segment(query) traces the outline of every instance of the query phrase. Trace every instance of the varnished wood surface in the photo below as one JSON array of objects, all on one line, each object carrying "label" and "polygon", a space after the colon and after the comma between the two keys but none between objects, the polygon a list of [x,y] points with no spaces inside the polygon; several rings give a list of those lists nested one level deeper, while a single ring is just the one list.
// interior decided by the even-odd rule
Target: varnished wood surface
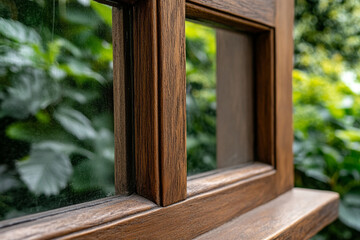
[{"label": "varnished wood surface", "polygon": [[217,167],[221,168],[233,166],[238,164],[250,162],[254,161],[254,112],[255,110],[253,102],[254,94],[254,53],[253,36],[247,34],[220,29],[216,29],[216,82],[217,108],[216,127],[217,149]]},{"label": "varnished wood surface", "polygon": [[191,197],[185,200],[167,207],[159,207],[134,216],[103,224],[97,227],[75,233],[63,237],[66,239],[105,239],[120,236],[124,239],[191,239],[210,230],[223,224],[231,219],[252,209],[274,198],[276,193],[273,191],[274,181],[274,170],[266,173],[205,193]]},{"label": "varnished wood surface", "polygon": [[62,236],[69,233],[87,229],[100,224],[113,221],[119,219],[152,209],[157,207],[155,204],[137,195],[133,195],[126,197],[111,197],[104,199],[54,210],[41,213],[13,219],[8,221],[2,221],[0,227],[0,239],[18,240],[27,239],[50,239]]},{"label": "varnished wood surface", "polygon": [[185,52],[185,0],[158,0],[158,22],[159,66],[159,87],[160,145],[161,203],[164,206],[180,201],[186,198],[187,159],[186,154],[186,77],[185,63],[186,61]]},{"label": "varnished wood surface", "polygon": [[243,18],[252,20],[256,22],[264,24],[268,26],[275,26],[275,4],[276,0],[225,0],[187,0],[190,2],[202,6],[233,15]]},{"label": "varnished wood surface", "polygon": [[192,176],[188,178],[187,197],[189,197],[228,185],[233,183],[244,179],[262,174],[269,171],[273,170],[273,167],[269,165],[257,162],[253,163],[245,164],[234,167],[227,169],[216,170]]},{"label": "varnished wood surface", "polygon": [[292,147],[293,142],[292,107],[292,80],[293,58],[293,40],[292,36],[293,32],[294,10],[294,0],[276,0],[276,18],[275,41],[275,95],[275,119],[276,123],[275,132],[276,139],[275,140],[275,148],[277,176],[277,182],[276,186],[278,194],[280,194],[292,188],[294,180],[293,154]]},{"label": "varnished wood surface", "polygon": [[[275,125],[275,107],[274,67],[275,58],[274,53],[274,37],[273,30],[263,32],[256,35],[254,45],[255,63],[255,88],[256,94],[254,98],[256,108],[255,115],[256,122],[255,123],[255,160],[275,166],[275,137],[274,133]],[[285,128],[289,131],[293,131],[289,128]],[[288,91],[285,88],[284,91]]]},{"label": "varnished wood surface", "polygon": [[186,2],[186,17],[190,19],[197,20],[203,24],[207,24],[213,27],[220,27],[226,29],[230,29],[239,31],[252,32],[260,32],[266,30],[270,30],[270,27],[244,19],[227,14],[208,8],[194,4],[190,2]]},{"label": "varnished wood surface", "polygon": [[[49,211],[47,216],[40,217],[32,223],[17,224],[0,229],[0,239],[48,239],[57,237],[66,238],[107,238],[146,239],[153,239],[174,238],[189,239],[210,230],[215,226],[223,225],[199,237],[199,239],[240,239],[289,239],[307,239],[336,218],[338,210],[338,193],[301,189],[294,189],[271,201],[242,215],[227,223],[231,218],[249,210],[249,205],[243,202],[256,195],[249,194],[239,185],[220,189],[215,192],[196,196],[178,204],[162,208],[136,195],[123,198],[110,198],[108,202],[100,205],[94,205],[90,208],[84,204],[79,205],[77,210],[71,210],[74,206],[61,213],[56,213],[60,210]],[[256,187],[261,187],[262,181],[257,180]],[[257,199],[253,199],[258,206],[259,195]],[[240,197],[243,195],[240,202],[235,198]],[[80,232],[67,235],[65,233]],[[229,201],[222,201],[227,197]],[[101,230],[95,227],[100,225]],[[261,191],[263,194],[270,193]],[[254,182],[249,184],[254,186]]]},{"label": "varnished wood surface", "polygon": [[113,17],[113,66],[114,64],[113,72],[114,124],[115,148],[115,163],[114,170],[116,194],[129,194],[135,191],[134,178],[134,173],[132,141],[132,93],[131,72],[132,72],[130,54],[128,46],[129,39],[124,39],[129,30],[129,20],[128,8],[119,9],[114,7],[112,11]]},{"label": "varnished wood surface", "polygon": [[5,222],[13,224],[1,225],[0,239],[49,239],[53,238],[70,239],[170,239],[190,239],[201,235],[198,239],[307,239],[323,228],[337,217],[338,209],[338,194],[330,192],[304,189],[294,189],[265,204],[260,204],[275,198],[273,188],[266,183],[274,184],[274,174],[270,172],[254,179],[236,183],[207,193],[197,195],[179,203],[166,207],[159,207],[144,198],[134,195],[127,197],[112,197],[100,205],[88,203],[57,210],[47,212],[48,217],[40,213],[31,223],[25,220],[31,216],[23,218],[23,223],[15,223],[13,219]]},{"label": "varnished wood surface", "polygon": [[[262,23],[275,28],[275,122],[276,170],[259,168],[258,173],[253,169],[242,178],[230,171],[222,175],[209,175],[189,181],[189,187],[194,180],[199,182],[189,189],[189,199],[164,207],[160,207],[140,196],[116,197],[96,201],[96,204],[88,203],[47,212],[9,221],[1,222],[0,239],[49,239],[53,238],[100,239],[112,238],[137,239],[191,239],[219,227],[230,226],[230,220],[240,216],[240,223],[247,224],[247,219],[251,220],[253,226],[261,222],[272,223],[270,216],[276,219],[274,226],[280,227],[278,232],[274,227],[272,237],[288,239],[295,235],[309,237],[336,217],[337,195],[305,194],[307,198],[302,198],[299,194],[279,196],[277,204],[259,206],[275,198],[293,187],[292,138],[292,115],[291,90],[293,2],[286,0],[277,0],[271,11],[276,17],[273,23],[265,23],[272,15],[266,10],[274,1],[257,0],[248,2],[240,10],[236,8],[246,0],[207,1],[203,0],[190,0],[195,5],[207,9],[201,17],[216,21],[217,15],[224,25],[228,18],[230,26],[240,19],[234,16],[244,17],[248,16],[253,24]],[[177,127],[182,123],[181,112],[186,108],[181,108],[185,95],[185,83],[181,76],[186,72],[177,72],[185,63],[181,57],[185,50],[182,41],[177,38],[175,34],[183,34],[183,21],[179,22],[179,15],[184,15],[183,8],[177,9],[182,1],[146,0],[137,2],[134,6],[134,28],[135,90],[140,92],[135,97],[135,150],[137,191],[143,196],[159,204],[164,198],[164,205],[181,200],[177,197],[186,194],[179,185],[186,183],[186,174],[178,174],[172,167],[183,170],[183,164],[177,154],[184,154],[185,139],[181,129],[185,131],[185,126]],[[274,212],[274,208],[284,215],[292,210],[301,205],[301,211],[292,212],[296,218],[286,218],[286,222]],[[249,226],[244,233],[255,234]],[[200,184],[207,181],[212,182],[203,188]],[[169,129],[172,135],[166,136],[164,129]],[[180,175],[180,180],[172,181]],[[168,163],[170,171],[166,173]],[[304,209],[308,214],[304,218]],[[292,223],[287,228],[285,223]],[[289,199],[292,205],[287,205]],[[257,17],[260,9],[261,16]],[[265,232],[270,229],[262,228]],[[259,3],[263,5],[256,8]]]},{"label": "varnished wood surface", "polygon": [[[243,178],[238,178],[235,171],[218,172],[212,176],[190,180],[208,182],[209,186],[218,186],[214,188],[207,188],[207,192],[196,188],[191,197],[184,201],[165,207],[160,207],[148,200],[136,195],[125,197],[112,197],[91,202],[77,205],[6,221],[1,222],[0,239],[49,239],[57,237],[72,238],[92,238],[99,239],[114,238],[118,235],[125,239],[155,239],[160,238],[185,239],[189,239],[197,236],[225,223],[231,219],[260,205],[274,198],[273,186],[275,178],[275,170],[267,169],[261,164],[252,168],[244,169]],[[263,194],[258,195],[259,191]]]},{"label": "varnished wood surface", "polygon": [[308,239],[314,235],[325,226],[333,221],[337,218],[338,213],[339,195],[332,192],[294,188],[294,189],[261,206],[238,217],[220,227],[198,237],[197,240],[208,239],[290,239]]},{"label": "varnished wood surface", "polygon": [[134,112],[135,138],[134,145],[136,173],[136,190],[138,194],[160,204],[160,179],[159,156],[159,137],[158,104],[158,46],[156,0],[138,1],[134,7],[134,86],[135,90],[134,101]]}]

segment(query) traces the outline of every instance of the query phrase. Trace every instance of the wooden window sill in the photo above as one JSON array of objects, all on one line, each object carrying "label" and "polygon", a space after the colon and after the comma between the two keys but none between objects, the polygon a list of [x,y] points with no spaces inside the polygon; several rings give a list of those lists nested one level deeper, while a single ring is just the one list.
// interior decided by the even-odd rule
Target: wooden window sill
[{"label": "wooden window sill", "polygon": [[324,227],[336,219],[338,214],[339,195],[336,193],[324,191],[294,188],[271,201],[248,212],[219,227],[208,232],[195,239],[205,239],[308,239],[314,235]]}]

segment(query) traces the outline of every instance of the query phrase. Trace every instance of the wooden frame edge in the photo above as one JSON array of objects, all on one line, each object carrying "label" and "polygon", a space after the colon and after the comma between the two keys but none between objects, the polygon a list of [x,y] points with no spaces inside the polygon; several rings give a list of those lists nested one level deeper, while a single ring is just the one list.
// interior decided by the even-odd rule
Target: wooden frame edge
[{"label": "wooden frame edge", "polygon": [[250,1],[244,0],[224,0],[220,1],[216,0],[187,0],[187,1],[200,6],[211,8],[219,12],[245,19],[249,19],[255,22],[271,27],[275,26],[275,4],[276,0],[254,0]]},{"label": "wooden frame edge", "polygon": [[244,164],[223,169],[216,170],[188,177],[187,192],[187,198],[203,193],[208,192],[215,189],[220,188],[233,183],[248,179],[249,178],[263,174],[267,172],[273,171],[274,168],[270,165],[258,162],[248,164]]},{"label": "wooden frame edge", "polygon": [[[136,233],[147,237],[150,232],[157,233],[150,229],[157,224],[161,233],[165,237],[167,223],[169,225],[169,219],[177,219],[181,222],[187,222],[186,227],[190,230],[192,225],[199,221],[205,221],[199,231],[192,229],[189,234],[194,237],[212,229],[239,215],[252,209],[276,197],[273,187],[276,170],[262,168],[270,166],[263,165],[258,168],[254,168],[245,178],[232,181],[232,171],[216,173],[215,178],[208,178],[209,182],[213,182],[212,187],[204,191],[198,191],[184,201],[165,207],[160,207],[148,200],[138,195],[124,196],[116,196],[45,212],[3,222],[4,226],[0,231],[0,238],[23,239],[28,237],[47,239],[59,237],[64,237],[68,238],[84,236],[89,237],[110,237],[119,235],[130,238]],[[171,230],[178,235],[187,230],[172,224]],[[222,179],[230,184],[225,186],[217,183]],[[142,229],[143,233],[133,232],[137,228]],[[216,216],[220,217],[216,221],[212,221]],[[156,224],[157,219],[162,221]],[[253,194],[247,194],[249,190]],[[261,195],[256,194],[261,191]],[[239,203],[239,199],[244,200]]]},{"label": "wooden frame edge", "polygon": [[[114,236],[120,236],[126,239],[135,239],[141,236],[152,239],[161,238],[166,238],[171,235],[173,239],[182,238],[189,239],[195,237],[223,224],[231,219],[244,213],[260,205],[273,199],[277,196],[273,190],[273,186],[275,178],[275,171],[273,170],[264,174],[205,193],[189,198],[184,201],[165,207],[156,208],[124,218],[71,234],[62,237],[66,239],[110,238]],[[263,192],[259,197],[258,191]],[[254,194],[248,194],[250,190]]]},{"label": "wooden frame edge", "polygon": [[132,74],[133,65],[131,40],[130,38],[132,27],[132,12],[130,7],[126,6],[122,8],[113,7],[112,11],[113,17],[113,63],[114,67],[113,72],[113,87],[114,109],[114,127],[115,149],[114,173],[115,183],[115,190],[116,194],[132,194],[135,190],[135,178],[133,158],[133,78]]},{"label": "wooden frame edge", "polygon": [[159,76],[159,131],[160,141],[159,145],[160,157],[160,163],[161,205],[166,206],[180,201],[186,199],[187,184],[186,130],[186,78],[185,33],[185,0],[158,0],[158,6],[157,10],[158,16],[158,42]]},{"label": "wooden frame edge", "polygon": [[135,137],[134,141],[135,155],[136,183],[136,192],[140,195],[145,197],[159,205],[161,203],[160,194],[160,168],[159,137],[159,131],[158,74],[158,56],[157,15],[156,11],[157,7],[157,0],[138,1],[134,6],[134,41],[134,89],[137,94],[134,95],[134,115]]},{"label": "wooden frame edge", "polygon": [[[336,219],[338,213],[339,197],[338,193],[323,191],[306,189],[294,188],[271,201],[238,217],[214,230],[200,236],[195,240],[212,239],[308,239],[314,235],[324,227]],[[308,204],[310,200],[312,204]]]},{"label": "wooden frame edge", "polygon": [[[276,157],[275,118],[275,70],[275,32],[274,28],[265,26],[254,22],[250,20],[244,19],[226,14],[212,9],[194,4],[191,1],[186,3],[186,16],[211,26],[244,32],[251,34],[254,39],[254,89],[255,95],[254,102],[255,110],[254,115],[255,122],[254,126],[255,144],[255,161],[266,163],[277,168],[275,161]],[[284,91],[278,87],[278,91]],[[282,164],[280,160],[279,164]]]},{"label": "wooden frame edge", "polygon": [[294,187],[294,178],[293,155],[292,146],[293,142],[292,113],[292,80],[293,58],[293,39],[294,9],[294,0],[276,0],[276,26],[274,31],[275,37],[275,125],[275,161],[277,172],[277,193],[281,194],[286,191]]}]

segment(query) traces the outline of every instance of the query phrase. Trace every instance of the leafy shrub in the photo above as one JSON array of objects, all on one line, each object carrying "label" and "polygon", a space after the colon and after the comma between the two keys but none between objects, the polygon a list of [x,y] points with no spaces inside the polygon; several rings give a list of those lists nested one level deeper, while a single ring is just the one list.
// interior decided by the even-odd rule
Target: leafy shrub
[{"label": "leafy shrub", "polygon": [[360,30],[357,26],[360,21],[360,2],[351,0],[337,1],[296,0],[296,17],[294,34],[295,38],[295,69],[293,73],[294,132],[295,136],[294,151],[296,174],[295,184],[298,186],[336,191],[341,194],[340,215],[338,221],[328,227],[318,235],[316,239],[360,239],[360,147],[359,142],[360,124],[360,95],[359,70]]},{"label": "leafy shrub", "polygon": [[111,32],[111,8],[92,1],[57,1],[56,10],[53,16],[53,1],[28,1],[18,0],[0,2],[0,175],[0,219],[13,217],[81,202],[105,196],[114,192],[113,174],[114,154],[112,95],[112,55]]}]

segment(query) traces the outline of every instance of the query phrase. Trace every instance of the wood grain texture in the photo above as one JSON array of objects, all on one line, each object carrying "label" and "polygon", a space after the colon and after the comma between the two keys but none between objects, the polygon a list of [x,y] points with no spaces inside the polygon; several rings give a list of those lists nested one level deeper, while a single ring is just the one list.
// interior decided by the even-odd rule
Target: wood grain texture
[{"label": "wood grain texture", "polygon": [[275,101],[275,109],[276,113],[275,118],[276,124],[275,131],[276,145],[275,152],[276,150],[277,189],[278,195],[292,188],[294,179],[293,158],[292,146],[293,142],[292,113],[292,80],[293,58],[293,40],[292,35],[294,16],[294,0],[276,0],[276,14],[275,43],[275,90],[276,94]]},{"label": "wood grain texture", "polygon": [[[274,133],[275,129],[275,112],[274,69],[274,63],[275,59],[274,50],[274,37],[273,30],[260,33],[255,36],[254,48],[255,60],[255,89],[256,95],[254,99],[256,107],[255,116],[256,121],[255,126],[255,160],[275,166],[275,137]],[[283,90],[287,92],[287,89]]]},{"label": "wood grain texture", "polygon": [[308,239],[314,235],[324,227],[336,219],[338,214],[339,194],[331,192],[294,188],[294,189],[259,207],[227,223],[222,226],[211,231],[197,238],[197,240],[208,239],[290,239]]},{"label": "wood grain texture", "polygon": [[247,19],[270,26],[275,26],[275,0],[224,0],[220,1],[216,0],[187,0],[192,3],[219,11],[239,17]]},{"label": "wood grain texture", "polygon": [[134,99],[134,109],[135,141],[134,145],[135,151],[136,181],[136,190],[138,194],[160,204],[160,184],[159,151],[159,133],[158,129],[159,125],[158,116],[158,52],[156,0],[138,1],[134,7],[134,85],[135,92]]},{"label": "wood grain texture", "polygon": [[185,53],[185,0],[158,0],[158,16],[159,72],[159,99],[160,163],[161,189],[161,204],[164,206],[180,201],[186,198],[186,181],[187,173],[186,150],[186,78],[185,64],[186,60]]},{"label": "wood grain texture", "polygon": [[186,16],[187,18],[201,22],[201,24],[209,25],[212,27],[219,27],[219,28],[235,30],[245,32],[260,32],[266,30],[270,30],[270,27],[260,24],[244,19],[227,14],[211,9],[188,2],[186,2]]},{"label": "wood grain texture", "polygon": [[216,29],[216,77],[217,112],[216,127],[217,149],[217,167],[221,168],[233,166],[238,164],[250,162],[254,161],[254,106],[253,102],[254,94],[254,84],[253,37],[248,34],[219,29]]},{"label": "wood grain texture", "polygon": [[103,223],[109,222],[152,209],[153,208],[157,207],[155,204],[137,195],[132,195],[125,197],[111,197],[82,204],[74,205],[69,207],[48,211],[44,213],[36,214],[1,222],[0,229],[0,239],[10,239],[14,240],[19,239],[50,239],[62,236],[67,234],[96,226]]},{"label": "wood grain texture", "polygon": [[256,163],[244,164],[240,165],[226,169],[216,170],[195,175],[188,178],[187,191],[187,197],[190,197],[222,187],[245,179],[265,173],[273,170],[273,167],[263,163],[255,162]]},{"label": "wood grain texture", "polygon": [[119,220],[101,224],[97,227],[93,227],[86,230],[71,234],[63,237],[65,239],[101,239],[114,238],[114,236],[120,236],[124,239],[191,239],[212,229],[219,226],[232,219],[276,197],[273,187],[275,183],[275,170],[261,174],[261,175],[216,189],[212,191],[189,198],[184,201],[165,207],[154,208],[154,209]]},{"label": "wood grain texture", "polygon": [[130,19],[128,12],[128,8],[119,9],[114,7],[112,11],[113,17],[113,66],[114,64],[113,72],[114,120],[115,152],[115,163],[114,170],[116,194],[130,194],[134,192],[135,188],[132,142],[132,94],[131,71],[132,73],[130,54],[128,47],[129,39],[125,39],[125,36],[130,29],[128,24]]}]

